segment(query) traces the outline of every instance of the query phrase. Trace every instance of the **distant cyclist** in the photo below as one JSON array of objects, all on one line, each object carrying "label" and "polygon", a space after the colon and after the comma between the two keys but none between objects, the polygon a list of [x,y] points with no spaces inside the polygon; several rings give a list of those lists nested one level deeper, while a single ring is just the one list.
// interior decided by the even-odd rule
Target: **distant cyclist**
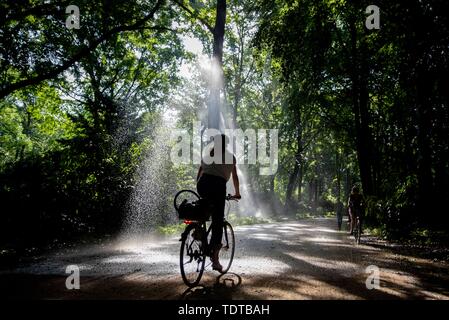
[{"label": "distant cyclist", "polygon": [[356,225],[357,217],[359,217],[360,221],[362,220],[364,207],[365,203],[364,202],[364,198],[359,189],[357,186],[354,186],[348,200],[348,206],[350,218],[350,234],[352,235],[354,229]]},{"label": "distant cyclist", "polygon": [[197,189],[199,194],[202,198],[207,199],[212,208],[212,234],[210,242],[211,248],[210,255],[213,269],[218,271],[222,270],[218,255],[222,245],[223,226],[226,194],[226,184],[232,173],[232,178],[235,191],[233,198],[240,199],[239,184],[239,180],[236,167],[236,157],[226,149],[229,139],[225,134],[214,136],[214,147],[204,155],[198,172],[197,181]]}]

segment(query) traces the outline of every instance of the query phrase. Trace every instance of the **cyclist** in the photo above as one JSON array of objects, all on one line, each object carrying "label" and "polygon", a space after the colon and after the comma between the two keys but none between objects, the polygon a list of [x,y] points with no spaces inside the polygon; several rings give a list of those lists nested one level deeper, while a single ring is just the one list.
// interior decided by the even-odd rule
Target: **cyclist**
[{"label": "cyclist", "polygon": [[232,179],[235,191],[234,198],[239,199],[241,198],[239,190],[239,180],[236,167],[236,159],[234,155],[226,149],[229,143],[229,139],[225,134],[214,136],[214,147],[202,157],[201,165],[198,172],[197,179],[197,188],[199,195],[203,198],[207,199],[212,215],[212,226],[211,230],[212,234],[210,242],[210,256],[213,270],[221,271],[222,267],[219,261],[218,255],[222,245],[223,225],[225,204],[226,192],[226,184],[232,174]]},{"label": "cyclist", "polygon": [[348,200],[348,207],[350,218],[350,233],[352,236],[356,223],[357,217],[359,217],[360,223],[362,218],[364,205],[364,198],[359,189],[357,186],[354,186]]}]

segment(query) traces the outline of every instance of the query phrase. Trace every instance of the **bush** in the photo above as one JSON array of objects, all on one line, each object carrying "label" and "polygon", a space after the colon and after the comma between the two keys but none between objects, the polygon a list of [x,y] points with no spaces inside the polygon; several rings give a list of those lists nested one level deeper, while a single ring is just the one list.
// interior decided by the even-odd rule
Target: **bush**
[{"label": "bush", "polygon": [[366,215],[365,222],[367,226],[374,227],[379,227],[387,238],[396,239],[408,238],[417,227],[419,222],[418,220],[416,204],[416,188],[417,182],[415,176],[409,176],[403,184],[399,185],[390,196],[383,199],[372,197],[366,197]]},{"label": "bush", "polygon": [[[320,207],[325,211],[333,211],[335,208],[335,203],[330,200],[326,199],[320,199],[319,204],[318,202],[318,207]],[[318,211],[318,208],[317,209]]]}]

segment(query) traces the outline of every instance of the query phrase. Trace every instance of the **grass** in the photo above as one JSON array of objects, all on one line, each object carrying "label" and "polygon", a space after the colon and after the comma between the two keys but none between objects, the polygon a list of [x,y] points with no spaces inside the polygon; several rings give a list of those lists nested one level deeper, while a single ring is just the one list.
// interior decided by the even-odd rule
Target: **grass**
[{"label": "grass", "polygon": [[396,234],[388,233],[384,226],[372,227],[367,226],[363,229],[369,234],[385,240],[394,241],[403,244],[422,246],[442,246],[447,247],[449,244],[449,237],[445,231],[434,231],[423,228],[417,228],[411,231],[407,234]]},{"label": "grass", "polygon": [[385,238],[385,233],[381,228],[375,227],[374,228],[368,227],[363,227],[363,230],[365,234],[370,234],[368,235],[374,236],[378,238],[383,239]]},{"label": "grass", "polygon": [[314,217],[311,213],[307,212],[306,213],[302,212],[304,213],[297,213],[295,216],[296,219],[309,219]]},{"label": "grass", "polygon": [[184,223],[181,223],[177,224],[172,224],[164,226],[161,226],[157,227],[157,232],[163,235],[167,235],[180,234],[184,231],[186,225]]},{"label": "grass", "polygon": [[[228,221],[234,226],[261,224],[272,223],[273,221],[269,219],[256,217],[255,216],[239,217],[234,214],[229,214]],[[183,223],[179,223],[177,224],[170,224],[165,226],[161,226],[157,227],[156,231],[160,234],[164,235],[168,235],[181,234],[184,230],[186,225]]]}]

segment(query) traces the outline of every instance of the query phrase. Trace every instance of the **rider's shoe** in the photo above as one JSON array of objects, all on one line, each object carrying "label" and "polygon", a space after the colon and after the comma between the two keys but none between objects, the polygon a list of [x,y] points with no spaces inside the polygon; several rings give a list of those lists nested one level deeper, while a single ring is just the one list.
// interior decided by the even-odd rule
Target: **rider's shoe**
[{"label": "rider's shoe", "polygon": [[216,249],[212,250],[211,249],[211,253],[210,257],[212,264],[212,269],[217,271],[221,272],[223,269],[222,265],[219,262],[219,252],[221,248],[221,246]]},{"label": "rider's shoe", "polygon": [[215,262],[213,262],[212,265],[212,269],[217,271],[222,272],[223,268],[223,266],[217,261]]}]

